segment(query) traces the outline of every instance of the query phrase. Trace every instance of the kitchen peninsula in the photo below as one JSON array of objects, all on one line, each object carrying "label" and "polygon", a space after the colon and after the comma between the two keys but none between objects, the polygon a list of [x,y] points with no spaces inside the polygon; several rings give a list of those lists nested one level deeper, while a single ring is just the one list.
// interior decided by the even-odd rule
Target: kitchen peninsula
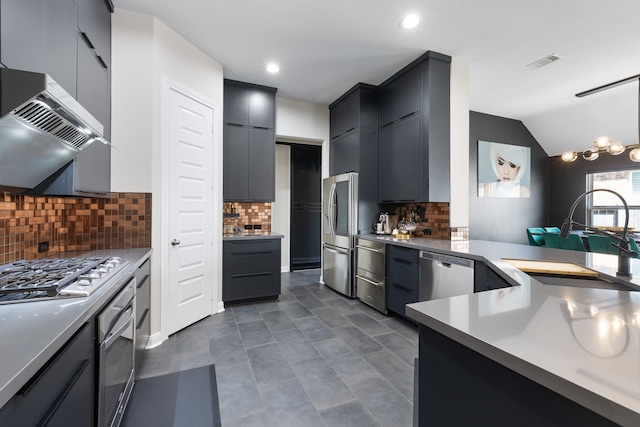
[{"label": "kitchen peninsula", "polygon": [[[545,285],[509,264],[504,259],[534,260],[572,263],[597,271],[604,277],[615,278],[616,256],[485,241],[450,241],[415,238],[405,241],[395,240],[389,237],[360,236],[406,247],[468,258],[485,263],[512,287],[407,305],[407,315],[420,324],[419,406],[421,425],[467,425],[472,418],[477,425],[640,425],[640,294],[634,292]],[[634,279],[621,279],[628,287],[640,289],[640,260],[631,260]]]}]

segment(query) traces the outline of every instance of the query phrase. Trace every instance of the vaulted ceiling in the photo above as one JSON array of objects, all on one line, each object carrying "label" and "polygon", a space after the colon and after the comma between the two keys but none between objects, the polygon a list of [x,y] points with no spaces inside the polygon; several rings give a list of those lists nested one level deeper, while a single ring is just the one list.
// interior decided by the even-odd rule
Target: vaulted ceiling
[{"label": "vaulted ceiling", "polygon": [[[634,82],[583,98],[574,97],[577,93],[640,73],[640,1],[628,0],[393,0],[113,0],[116,7],[155,16],[221,64],[226,78],[278,87],[278,96],[327,105],[359,81],[376,85],[429,49],[468,63],[470,110],[521,120],[551,157],[569,149],[578,151],[590,147],[597,135],[606,134],[626,144],[638,143],[638,83]],[[403,30],[398,23],[409,11],[421,15],[421,24],[413,30]],[[533,69],[526,66],[551,54],[558,54],[560,59],[541,68]],[[269,61],[279,62],[281,71],[276,75],[267,74],[265,67]]]}]

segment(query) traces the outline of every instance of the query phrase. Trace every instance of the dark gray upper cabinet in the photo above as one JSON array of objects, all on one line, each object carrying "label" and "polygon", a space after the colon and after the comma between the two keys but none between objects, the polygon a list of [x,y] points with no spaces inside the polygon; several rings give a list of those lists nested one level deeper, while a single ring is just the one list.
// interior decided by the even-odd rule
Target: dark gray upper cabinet
[{"label": "dark gray upper cabinet", "polygon": [[329,150],[329,174],[334,175],[349,172],[358,172],[358,223],[364,232],[369,231],[369,227],[378,211],[377,198],[378,133],[377,116],[378,106],[377,87],[370,85],[358,83],[330,105],[330,132],[331,138]]},{"label": "dark gray upper cabinet", "polygon": [[0,62],[8,68],[47,73],[71,95],[76,96],[76,51],[77,47],[76,6],[74,0],[1,0],[0,5]]},{"label": "dark gray upper cabinet", "polygon": [[276,89],[257,85],[225,79],[224,84],[224,124],[231,124],[272,129],[275,128],[275,97]]},{"label": "dark gray upper cabinet", "polygon": [[108,4],[103,0],[77,0],[77,27],[82,36],[94,51],[99,61],[104,62],[104,68],[111,68],[111,11]]},{"label": "dark gray upper cabinet", "polygon": [[223,192],[225,201],[275,201],[275,94],[278,89],[229,80],[224,80],[224,87],[223,172]]},{"label": "dark gray upper cabinet", "polygon": [[[58,79],[73,76],[63,87],[76,98],[78,102],[104,126],[103,135],[107,141],[111,141],[111,92],[110,88],[111,36],[111,14],[105,0],[54,0],[45,2],[32,0],[25,1],[28,5],[38,3],[40,8],[34,7],[27,9],[23,2],[3,0],[0,4],[2,8],[2,21],[10,20],[9,13],[22,17],[32,26],[51,26],[55,20],[56,28],[61,26],[63,12],[57,9],[49,9],[49,5],[63,3],[67,7],[64,12],[64,29],[60,28],[57,34],[62,34],[71,39],[65,44],[71,47],[69,58],[54,58],[55,52],[46,52],[52,63],[63,63],[70,71],[58,72],[65,77],[58,77],[54,67],[50,66],[33,70],[50,74],[59,83],[63,83]],[[30,194],[96,196],[106,196],[110,190],[110,170],[111,146],[95,142],[79,152],[72,162],[53,174],[37,187],[29,191]],[[45,47],[52,43],[46,35],[39,34]],[[36,56],[27,50],[28,54],[16,54],[17,58]],[[9,63],[4,63],[9,67],[22,68]],[[5,35],[3,26],[2,41],[4,47]],[[45,13],[41,22],[39,13]],[[60,36],[56,44],[63,43]],[[4,6],[11,3],[11,10]],[[30,13],[36,14],[29,18]]]},{"label": "dark gray upper cabinet", "polygon": [[421,77],[419,67],[414,67],[382,87],[381,88],[379,112],[379,125],[383,126],[398,120],[411,114],[419,111],[421,106],[420,97],[420,89]]},{"label": "dark gray upper cabinet", "polygon": [[434,52],[427,52],[381,85],[379,116],[380,126],[378,184],[378,199],[380,203],[401,202],[449,202],[450,195],[450,57]]}]

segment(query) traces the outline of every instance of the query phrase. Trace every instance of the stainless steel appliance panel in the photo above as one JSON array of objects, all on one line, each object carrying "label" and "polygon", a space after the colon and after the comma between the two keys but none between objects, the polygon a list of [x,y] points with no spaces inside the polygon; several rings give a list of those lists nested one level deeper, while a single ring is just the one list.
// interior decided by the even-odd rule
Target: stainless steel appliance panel
[{"label": "stainless steel appliance panel", "polygon": [[352,276],[353,272],[352,268],[353,262],[353,250],[341,248],[325,244],[323,247],[323,278],[324,284],[345,295],[351,297],[355,296]]},{"label": "stainless steel appliance panel", "polygon": [[372,273],[373,274],[384,277],[385,275],[385,249],[386,245],[382,243],[359,239],[358,238],[356,246],[356,260],[358,269],[362,269]]},{"label": "stainless steel appliance panel", "polygon": [[374,274],[358,267],[356,275],[356,289],[357,297],[363,302],[369,305],[382,313],[387,314],[385,292],[385,277]]},{"label": "stainless steel appliance panel", "polygon": [[420,253],[420,269],[419,300],[421,301],[437,299],[473,293],[474,289],[474,261],[467,259],[422,251]]},{"label": "stainless steel appliance panel", "polygon": [[135,324],[135,299],[136,279],[133,277],[98,316],[99,360],[99,387],[98,396],[99,400],[98,417],[100,427],[111,427],[119,425],[133,387],[135,348],[134,344]]},{"label": "stainless steel appliance panel", "polygon": [[323,242],[333,246],[352,249],[354,244],[354,237],[357,233],[358,202],[358,177],[357,173],[346,173],[323,179],[323,202],[322,206],[323,226]]}]

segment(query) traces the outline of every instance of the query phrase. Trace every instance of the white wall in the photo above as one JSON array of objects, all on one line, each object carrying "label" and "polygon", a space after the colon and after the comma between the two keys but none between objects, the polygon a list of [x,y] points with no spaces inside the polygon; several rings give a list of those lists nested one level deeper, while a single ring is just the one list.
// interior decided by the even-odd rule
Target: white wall
[{"label": "white wall", "polygon": [[450,227],[469,227],[469,98],[469,64],[466,60],[453,57],[451,65],[451,126],[450,135],[451,139],[450,156],[451,193],[450,206]]},{"label": "white wall", "polygon": [[272,213],[271,228],[273,232],[277,232],[285,235],[281,243],[281,272],[288,272],[290,269],[290,244],[291,202],[291,182],[290,178],[291,164],[291,148],[289,145],[277,144],[275,158],[276,158],[275,185],[275,202],[271,203]]},{"label": "white wall", "polygon": [[112,192],[152,192],[152,246],[154,250],[152,257],[151,306],[151,334],[161,333],[161,292],[163,284],[160,272],[162,253],[168,246],[161,241],[162,219],[161,163],[162,93],[163,78],[171,79],[213,103],[219,113],[215,118],[214,148],[218,159],[214,181],[220,187],[219,200],[215,200],[214,213],[214,236],[220,236],[216,243],[214,269],[216,304],[221,301],[222,265],[222,221],[220,217],[222,210],[222,135],[223,75],[222,66],[203,53],[160,21],[147,15],[116,9],[112,21],[112,142],[118,149],[112,157],[111,173],[112,177]]}]

